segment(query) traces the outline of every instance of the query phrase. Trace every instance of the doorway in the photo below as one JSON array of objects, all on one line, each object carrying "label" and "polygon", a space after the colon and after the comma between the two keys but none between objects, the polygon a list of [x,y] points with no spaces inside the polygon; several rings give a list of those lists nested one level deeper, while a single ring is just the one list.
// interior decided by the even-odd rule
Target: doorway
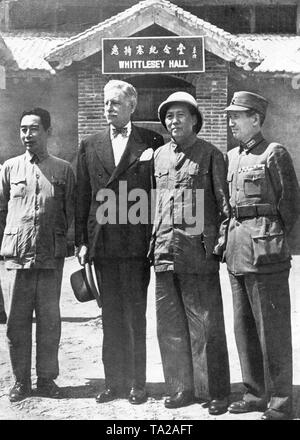
[{"label": "doorway", "polygon": [[138,95],[138,102],[137,107],[133,115],[133,120],[136,125],[151,129],[163,135],[166,141],[169,139],[168,133],[159,121],[157,111],[160,104],[171,94],[177,91],[184,91],[189,93],[195,97],[195,87],[183,79],[167,75],[154,74],[152,75],[142,75],[126,78],[125,80],[133,85],[137,89]]}]

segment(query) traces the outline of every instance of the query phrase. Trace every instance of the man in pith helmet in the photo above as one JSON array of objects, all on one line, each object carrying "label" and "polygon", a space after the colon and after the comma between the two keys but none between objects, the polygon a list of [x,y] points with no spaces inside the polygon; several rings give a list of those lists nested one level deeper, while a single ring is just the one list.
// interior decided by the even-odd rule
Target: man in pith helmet
[{"label": "man in pith helmet", "polygon": [[168,395],[165,401],[166,408],[175,408],[191,404],[195,398],[209,401],[209,413],[214,415],[226,413],[230,388],[228,358],[219,275],[219,262],[224,250],[229,213],[228,190],[226,182],[226,167],[223,155],[215,146],[197,137],[203,122],[203,117],[193,96],[185,92],[177,92],[170,95],[158,108],[159,119],[171,136],[171,140],[154,152],[155,176],[157,195],[157,202],[150,255],[153,261],[156,279],[157,331]]}]

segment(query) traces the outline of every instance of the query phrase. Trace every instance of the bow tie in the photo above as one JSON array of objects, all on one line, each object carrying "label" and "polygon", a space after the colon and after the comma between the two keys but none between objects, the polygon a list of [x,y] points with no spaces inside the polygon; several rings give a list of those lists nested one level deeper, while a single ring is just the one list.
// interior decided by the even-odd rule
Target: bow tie
[{"label": "bow tie", "polygon": [[30,160],[31,163],[33,163],[37,164],[39,161],[39,159],[37,155],[35,154],[34,153]]},{"label": "bow tie", "polygon": [[113,127],[112,130],[112,134],[114,138],[118,136],[120,134],[124,137],[126,137],[128,133],[128,128],[126,127],[119,128]]}]

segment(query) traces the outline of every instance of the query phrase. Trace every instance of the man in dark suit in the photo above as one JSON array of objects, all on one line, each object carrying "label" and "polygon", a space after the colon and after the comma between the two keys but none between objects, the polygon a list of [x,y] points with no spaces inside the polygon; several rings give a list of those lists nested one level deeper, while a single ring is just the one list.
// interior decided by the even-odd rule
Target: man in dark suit
[{"label": "man in dark suit", "polygon": [[[78,185],[75,225],[75,238],[76,250],[80,265],[93,260],[98,281],[101,282],[102,293],[103,345],[102,357],[104,365],[106,389],[95,398],[98,403],[106,402],[126,395],[132,404],[139,404],[147,400],[145,385],[146,377],[146,305],[150,271],[147,255],[151,231],[150,212],[149,205],[152,180],[153,158],[153,150],[164,143],[162,136],[152,131],[137,127],[131,123],[131,116],[137,105],[137,92],[133,86],[123,81],[113,80],[108,82],[104,88],[104,107],[108,128],[83,140],[79,148],[77,173]],[[147,201],[142,208],[146,217],[138,219],[134,215],[135,210],[133,201],[128,199],[129,194],[133,195],[132,189],[145,194]],[[105,205],[110,213],[105,218]]]}]

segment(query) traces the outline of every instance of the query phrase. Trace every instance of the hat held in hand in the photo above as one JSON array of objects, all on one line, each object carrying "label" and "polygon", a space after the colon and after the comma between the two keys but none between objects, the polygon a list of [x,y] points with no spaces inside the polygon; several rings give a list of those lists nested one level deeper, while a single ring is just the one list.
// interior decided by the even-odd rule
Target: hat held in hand
[{"label": "hat held in hand", "polygon": [[82,302],[86,302],[92,300],[96,300],[99,307],[102,308],[101,294],[97,280],[92,267],[91,263],[86,263],[83,268],[73,273],[70,278],[71,285],[75,296],[78,301]]}]

